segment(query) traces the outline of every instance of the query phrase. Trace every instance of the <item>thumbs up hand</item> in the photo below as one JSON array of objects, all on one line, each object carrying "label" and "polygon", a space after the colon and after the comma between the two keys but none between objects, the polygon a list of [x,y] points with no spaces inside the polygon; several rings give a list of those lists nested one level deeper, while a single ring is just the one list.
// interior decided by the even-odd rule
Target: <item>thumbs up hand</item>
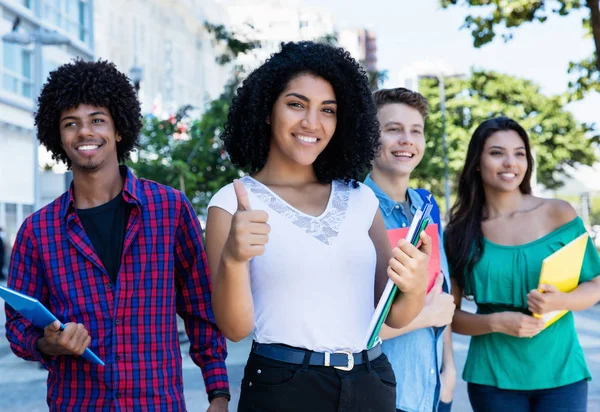
[{"label": "thumbs up hand", "polygon": [[230,232],[224,248],[223,259],[231,259],[240,263],[246,263],[253,257],[264,253],[266,243],[268,242],[268,234],[270,231],[270,227],[267,223],[268,219],[268,213],[262,210],[252,210],[250,205],[248,193],[243,183],[236,179],[233,183],[238,205],[237,211],[233,214]]}]

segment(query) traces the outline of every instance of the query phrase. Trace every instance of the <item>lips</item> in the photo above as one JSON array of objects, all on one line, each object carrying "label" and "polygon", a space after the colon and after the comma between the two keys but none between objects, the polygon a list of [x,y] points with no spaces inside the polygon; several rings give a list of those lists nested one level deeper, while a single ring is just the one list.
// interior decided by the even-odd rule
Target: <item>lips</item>
[{"label": "lips", "polygon": [[393,151],[395,152],[391,152],[394,157],[399,158],[407,158],[409,159],[414,157],[414,154],[406,151]]},{"label": "lips", "polygon": [[317,143],[320,139],[316,137],[312,136],[308,136],[304,135],[294,134],[293,136],[297,139],[305,143],[312,144]]}]

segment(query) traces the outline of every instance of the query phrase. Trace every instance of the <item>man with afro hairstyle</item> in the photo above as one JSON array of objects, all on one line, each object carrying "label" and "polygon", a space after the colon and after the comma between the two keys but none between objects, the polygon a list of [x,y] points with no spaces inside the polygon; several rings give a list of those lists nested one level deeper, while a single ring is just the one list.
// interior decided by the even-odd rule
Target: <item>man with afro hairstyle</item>
[{"label": "man with afro hairstyle", "polygon": [[[50,410],[141,410],[182,411],[186,409],[182,381],[182,363],[177,330],[177,313],[184,319],[190,342],[190,357],[202,370],[212,411],[227,411],[229,391],[225,362],[226,352],[225,340],[215,324],[211,303],[211,287],[199,222],[189,201],[181,192],[144,179],[138,179],[123,163],[136,145],[142,124],[140,105],[129,79],[107,61],[88,62],[76,60],[52,72],[40,95],[35,121],[39,139],[58,161],[64,161],[73,171],[73,183],[67,192],[26,219],[18,233],[10,265],[8,287],[38,299],[67,326],[61,332],[58,321],[40,331],[11,307],[6,305],[6,331],[13,353],[26,360],[39,361],[49,371],[47,401]],[[81,355],[88,347],[105,362],[104,367],[85,360]]]}]

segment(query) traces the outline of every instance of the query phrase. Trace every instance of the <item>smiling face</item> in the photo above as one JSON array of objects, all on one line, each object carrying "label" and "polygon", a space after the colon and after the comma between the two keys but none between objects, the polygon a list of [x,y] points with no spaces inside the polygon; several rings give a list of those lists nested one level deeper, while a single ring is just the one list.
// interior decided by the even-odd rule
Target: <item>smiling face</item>
[{"label": "smiling face", "polygon": [[118,165],[118,161],[116,145],[120,138],[116,131],[112,117],[107,108],[81,104],[75,108],[69,109],[62,112],[59,123],[62,146],[71,162],[73,170],[79,170],[89,172],[94,172],[108,165]]},{"label": "smiling face", "polygon": [[480,160],[480,170],[482,181],[484,188],[505,192],[518,190],[526,174],[528,167],[527,153],[525,145],[518,133],[512,130],[498,131],[489,136],[485,142]]},{"label": "smiling face", "polygon": [[377,117],[381,128],[380,139],[381,145],[380,152],[374,161],[373,167],[383,174],[397,176],[405,176],[410,174],[420,162],[423,156],[425,148],[424,127],[424,118],[418,110],[406,104],[400,103],[390,103],[382,106],[378,111]]},{"label": "smiling face", "polygon": [[284,159],[302,165],[312,165],[319,155],[325,148],[331,139],[336,129],[337,119],[336,113],[337,109],[336,96],[330,83],[322,78],[309,74],[302,74],[290,81],[286,88],[277,99],[268,120],[271,125],[272,136],[269,154],[269,158]]}]

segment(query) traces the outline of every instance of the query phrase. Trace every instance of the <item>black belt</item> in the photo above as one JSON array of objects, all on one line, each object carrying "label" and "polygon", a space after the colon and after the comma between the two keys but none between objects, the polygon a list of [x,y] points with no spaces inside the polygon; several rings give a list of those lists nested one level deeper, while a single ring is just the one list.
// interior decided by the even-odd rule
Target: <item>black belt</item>
[{"label": "black belt", "polygon": [[[341,370],[350,371],[354,366],[364,363],[363,352],[355,353],[348,351],[340,351],[328,353],[312,352],[304,349],[291,347],[277,344],[264,344],[253,342],[252,347],[252,353],[271,359],[283,362],[295,364],[303,364],[307,352],[311,352],[308,364],[316,366],[330,366]],[[381,344],[379,344],[367,351],[367,356],[370,362],[376,359],[382,354]]]}]

